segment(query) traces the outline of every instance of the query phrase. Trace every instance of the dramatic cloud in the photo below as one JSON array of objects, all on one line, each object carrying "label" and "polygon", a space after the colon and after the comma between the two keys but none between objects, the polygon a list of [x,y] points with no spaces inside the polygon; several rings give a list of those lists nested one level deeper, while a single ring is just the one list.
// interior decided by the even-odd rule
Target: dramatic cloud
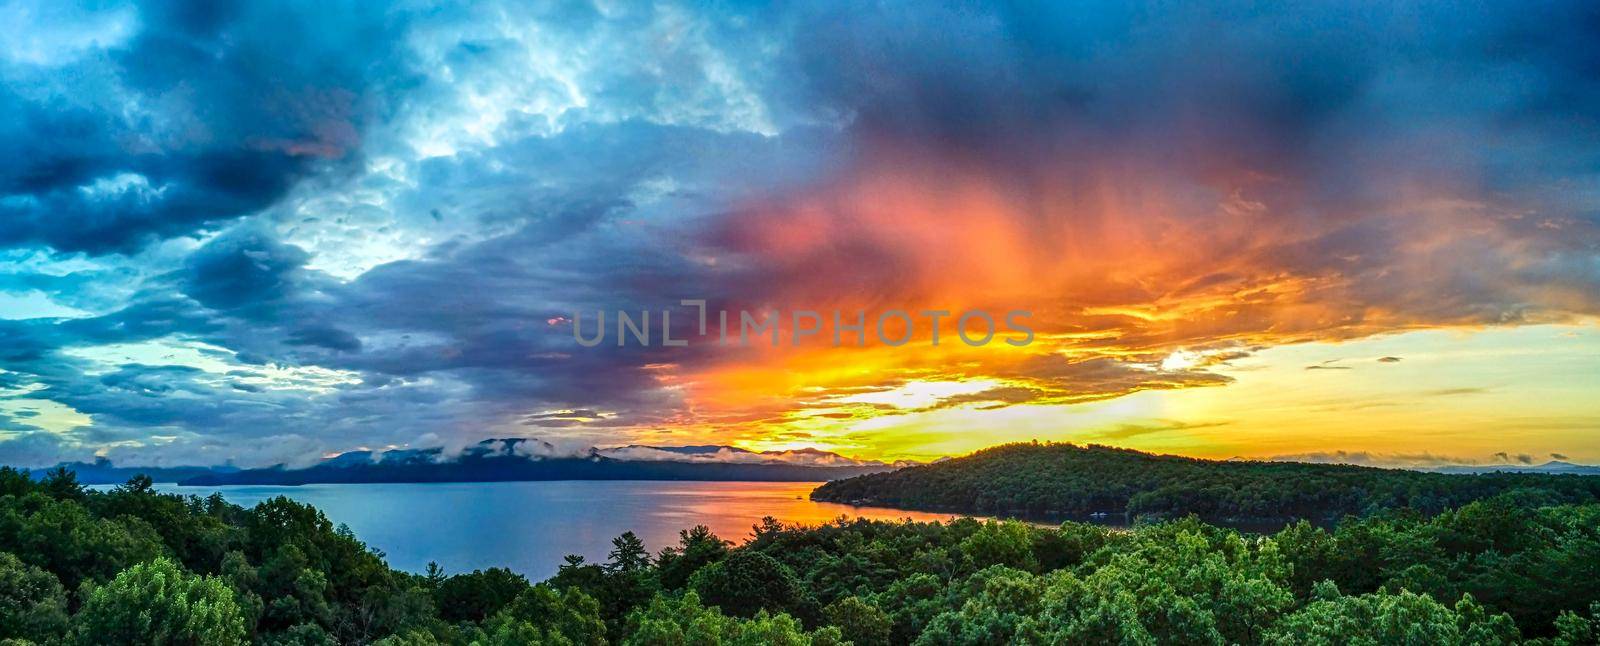
[{"label": "dramatic cloud", "polygon": [[[0,135],[12,152],[0,166],[0,213],[5,217],[0,243],[42,243],[61,251],[126,251],[157,238],[192,233],[212,223],[250,214],[274,205],[299,181],[315,173],[338,172],[358,159],[364,128],[387,111],[385,86],[404,84],[405,54],[390,48],[401,35],[374,4],[341,10],[313,4],[214,3],[201,10],[182,3],[154,2],[61,16],[22,4],[15,15],[46,21],[58,19],[85,29],[42,34],[24,50],[15,41],[5,54],[0,106],[10,116]],[[65,39],[89,46],[73,52]],[[12,25],[23,32],[36,25]]]},{"label": "dramatic cloud", "polygon": [[[435,7],[285,3],[170,4],[150,1],[82,8],[22,3],[0,45],[0,138],[10,149],[0,173],[0,462],[40,463],[94,454],[150,462],[304,463],[328,452],[425,446],[459,450],[486,437],[546,437],[552,447],[735,443],[775,451],[715,458],[809,461],[801,446],[862,438],[897,420],[985,411],[1005,425],[1020,408],[1084,406],[1144,393],[1233,388],[1233,367],[1268,348],[1420,331],[1582,321],[1600,314],[1599,198],[1588,189],[1600,164],[1600,80],[1593,4],[1396,8],[1103,5],[1055,8],[813,3],[772,7],[484,3]],[[679,299],[707,299],[711,310],[1029,310],[1033,344],[971,347],[920,326],[906,348],[798,346],[725,348],[700,337],[684,348],[576,345],[572,316],[671,308],[675,326],[695,319]],[[1429,361],[1401,346],[1380,370],[1308,359],[1306,377],[1334,380],[1410,370]],[[1178,436],[1228,424],[1167,418],[1101,427],[1104,440]],[[1448,384],[1433,394],[1483,393],[1489,388]]]}]

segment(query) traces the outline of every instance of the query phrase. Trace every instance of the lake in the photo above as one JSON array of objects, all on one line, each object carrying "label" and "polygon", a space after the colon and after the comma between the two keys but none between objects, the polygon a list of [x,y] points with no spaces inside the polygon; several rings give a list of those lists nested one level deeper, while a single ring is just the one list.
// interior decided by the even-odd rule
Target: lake
[{"label": "lake", "polygon": [[843,516],[879,519],[947,520],[957,515],[859,507],[810,501],[807,496],[819,483],[763,482],[607,481],[549,481],[531,482],[388,484],[318,484],[295,486],[246,485],[202,487],[157,484],[159,492],[206,496],[218,491],[230,502],[247,507],[280,495],[320,508],[333,522],[347,524],[359,539],[384,552],[391,567],[419,573],[433,560],[451,574],[491,567],[507,567],[537,581],[553,575],[566,554],[581,554],[593,563],[605,560],[613,538],[630,529],[653,551],[678,544],[678,531],[703,523],[724,539],[742,542],[751,536],[751,527],[769,515],[787,523],[815,525]]}]

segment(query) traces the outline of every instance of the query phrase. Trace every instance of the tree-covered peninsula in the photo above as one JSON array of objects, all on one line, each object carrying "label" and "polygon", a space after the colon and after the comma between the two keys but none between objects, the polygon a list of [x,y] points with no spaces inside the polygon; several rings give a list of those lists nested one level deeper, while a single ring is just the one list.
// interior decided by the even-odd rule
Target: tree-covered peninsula
[{"label": "tree-covered peninsula", "polygon": [[1145,453],[1127,449],[1059,443],[1019,443],[992,447],[966,456],[924,465],[828,482],[812,493],[813,500],[914,510],[949,511],[972,514],[1070,518],[1104,514],[1154,518],[1175,518],[1192,514],[1209,521],[1240,522],[1306,519],[1328,523],[1347,515],[1366,516],[1383,509],[1404,508],[1431,514],[1503,493],[1534,490],[1556,501],[1578,503],[1600,500],[1600,477],[1527,473],[1450,474],[1344,465],[1237,460],[1221,461]]}]

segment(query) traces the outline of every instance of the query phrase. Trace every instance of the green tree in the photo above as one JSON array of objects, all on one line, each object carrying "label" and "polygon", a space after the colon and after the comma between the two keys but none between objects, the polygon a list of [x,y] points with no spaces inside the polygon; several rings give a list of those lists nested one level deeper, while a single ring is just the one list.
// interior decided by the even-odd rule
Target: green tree
[{"label": "green tree", "polygon": [[612,572],[635,572],[642,571],[650,566],[650,557],[642,541],[633,532],[629,531],[612,540],[613,548],[608,557],[607,569]]},{"label": "green tree", "polygon": [[0,640],[10,638],[23,639],[41,643],[50,641],[64,633],[68,622],[66,594],[55,576],[37,567],[26,565],[10,553],[0,551]]},{"label": "green tree", "polygon": [[602,568],[603,576],[601,585],[595,591],[604,617],[613,628],[620,630],[627,616],[633,609],[649,602],[658,588],[648,552],[639,538],[631,532],[626,532],[612,541],[613,549],[608,555],[609,560]]},{"label": "green tree", "polygon": [[360,615],[363,626],[362,632],[369,635],[382,635],[408,632],[414,629],[428,629],[439,619],[432,592],[420,577],[409,581],[397,581],[393,586],[374,586],[368,590],[362,602]]},{"label": "green tree", "polygon": [[601,608],[598,601],[576,588],[558,589],[546,584],[539,584],[525,591],[504,609],[501,613],[517,621],[526,623],[541,630],[544,634],[559,636],[572,644],[587,645],[600,645],[606,643],[606,625],[601,616]]},{"label": "green tree", "polygon": [[220,579],[187,574],[169,559],[162,558],[130,567],[107,584],[93,589],[74,621],[73,636],[77,642],[86,646],[139,645],[153,644],[211,646],[242,643],[245,635],[243,616],[231,590]]},{"label": "green tree", "polygon": [[524,577],[509,570],[500,567],[447,577],[433,593],[441,617],[447,621],[481,621],[501,610],[531,587]]},{"label": "green tree", "polygon": [[338,641],[319,625],[315,624],[298,624],[284,631],[267,636],[259,641],[262,646],[338,646]]},{"label": "green tree", "polygon": [[739,617],[753,617],[760,609],[777,612],[799,610],[804,607],[804,595],[794,574],[788,567],[767,555],[740,549],[721,561],[703,568],[691,578],[690,587],[705,603],[718,607],[725,613]]},{"label": "green tree", "polygon": [[25,562],[46,569],[57,576],[66,589],[75,589],[83,581],[105,581],[132,564],[166,554],[162,539],[150,525],[139,518],[128,516],[110,518],[98,517],[82,504],[72,499],[56,500],[38,493],[33,493],[20,500],[13,499],[13,508],[0,519],[0,543]]},{"label": "green tree", "polygon": [[680,545],[676,548],[664,548],[657,559],[658,579],[663,589],[676,590],[685,586],[693,573],[702,567],[718,561],[727,556],[729,544],[716,536],[705,525],[699,525],[691,529],[679,531]]},{"label": "green tree", "polygon": [[896,644],[909,643],[919,635],[933,618],[946,609],[945,585],[937,576],[925,573],[915,573],[893,582],[885,589],[872,595],[873,604],[887,613],[892,623],[891,642]]},{"label": "green tree", "polygon": [[279,545],[278,550],[257,571],[255,591],[265,602],[261,620],[263,630],[271,631],[284,630],[296,625],[311,623],[330,627],[334,622],[335,604],[329,597],[331,591],[327,572],[314,566],[295,542]]},{"label": "green tree", "polygon": [[231,542],[238,536],[218,514],[222,500],[218,497],[202,503],[199,499],[160,494],[155,491],[153,481],[146,475],[138,475],[110,491],[88,497],[85,504],[95,515],[106,518],[136,518],[149,525],[170,554],[185,568],[200,571],[216,571]]},{"label": "green tree", "polygon": [[1553,642],[1560,646],[1582,646],[1600,643],[1600,601],[1591,602],[1586,617],[1582,614],[1569,611],[1564,612],[1555,620],[1556,636]]},{"label": "green tree", "polygon": [[1033,543],[1032,550],[1041,571],[1048,571],[1075,566],[1084,561],[1092,553],[1111,542],[1112,533],[1108,528],[1087,523],[1066,522],[1054,531],[1033,532]]},{"label": "green tree", "polygon": [[1000,565],[1030,571],[1037,569],[1037,562],[1033,553],[1033,537],[1027,525],[1016,521],[988,521],[977,531],[963,541],[960,546],[962,552],[973,566],[979,569],[995,565]]},{"label": "green tree", "polygon": [[606,571],[602,566],[586,562],[583,556],[575,554],[565,555],[563,564],[558,567],[558,573],[549,581],[558,588],[575,587],[593,593],[598,591],[603,587],[606,576]]},{"label": "green tree", "polygon": [[1509,616],[1502,614],[1489,614],[1469,596],[1464,596],[1452,609],[1429,597],[1404,591],[1394,594],[1384,591],[1357,596],[1342,596],[1330,585],[1319,587],[1316,601],[1282,619],[1265,635],[1264,642],[1270,644],[1322,645],[1345,644],[1416,644],[1469,645],[1510,644],[1518,641],[1518,633]]},{"label": "green tree", "polygon": [[1013,642],[1030,617],[1038,614],[1044,587],[1037,578],[1025,571],[998,565],[981,570],[951,589],[950,609],[935,616],[915,642],[930,645],[954,644],[999,646]]},{"label": "green tree", "polygon": [[631,614],[629,619],[630,635],[621,642],[629,646],[703,645],[734,646],[838,646],[844,642],[837,628],[830,627],[808,634],[800,622],[787,614],[772,614],[762,611],[747,619],[726,616],[715,608],[702,605],[697,594],[691,591],[677,598],[658,595],[650,603]]},{"label": "green tree", "polygon": [[421,630],[414,630],[399,634],[387,636],[372,642],[372,646],[441,646],[449,642],[441,641],[439,637],[430,632]]},{"label": "green tree", "polygon": [[49,471],[41,483],[41,490],[50,497],[59,500],[68,500],[81,502],[87,499],[87,493],[77,480],[76,473],[62,466]]},{"label": "green tree", "polygon": [[1313,585],[1320,581],[1327,580],[1336,575],[1336,555],[1338,547],[1333,537],[1328,532],[1302,520],[1285,527],[1272,537],[1280,552],[1292,568],[1288,581],[1293,592],[1302,597],[1309,593]]},{"label": "green tree", "polygon": [[1288,567],[1271,542],[1247,543],[1236,533],[1210,527],[1192,519],[1140,528],[1129,542],[1096,553],[1081,577],[1066,571],[1051,574],[1041,605],[1041,612],[1020,629],[1045,641],[1064,642],[1119,641],[1177,643],[1252,643],[1293,603],[1292,594],[1280,583],[1286,579]]},{"label": "green tree", "polygon": [[849,640],[857,646],[877,646],[890,644],[892,622],[887,614],[883,611],[858,597],[850,596],[839,599],[825,608],[823,614],[827,622],[839,629],[844,639]]}]

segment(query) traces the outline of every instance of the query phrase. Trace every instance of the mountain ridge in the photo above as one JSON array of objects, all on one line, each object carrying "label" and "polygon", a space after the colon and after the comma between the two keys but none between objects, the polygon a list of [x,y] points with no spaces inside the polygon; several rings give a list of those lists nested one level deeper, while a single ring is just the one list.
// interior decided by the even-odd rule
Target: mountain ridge
[{"label": "mountain ridge", "polygon": [[144,474],[156,481],[192,485],[351,483],[596,480],[821,481],[885,471],[906,464],[856,459],[813,448],[779,451],[757,451],[722,445],[656,446],[644,445],[563,450],[548,442],[529,438],[490,438],[455,450],[439,447],[347,451],[298,469],[285,464],[246,469],[229,466],[123,467],[102,457],[94,462],[62,463],[47,469],[32,469],[35,476],[56,468],[72,470],[84,484],[119,484],[136,475]]},{"label": "mountain ridge", "polygon": [[[496,457],[517,457],[547,466],[542,469],[527,467],[520,475],[506,471],[510,463],[496,463],[492,479],[637,479],[822,481],[947,462],[965,457],[944,457],[928,462],[862,460],[811,447],[778,451],[758,451],[727,445],[710,444],[669,446],[638,444],[565,450],[538,438],[491,438],[452,450],[445,447],[401,448],[382,450],[360,449],[342,452],[301,468],[281,464],[247,469],[232,465],[120,466],[103,457],[90,462],[63,462],[52,467],[29,469],[37,477],[54,468],[68,468],[85,484],[119,484],[136,475],[147,475],[157,482],[207,484],[294,482],[397,482],[409,477],[428,482],[455,481],[479,481],[490,477],[447,465],[460,459],[481,460]],[[1216,462],[1294,464],[1366,468],[1455,475],[1514,474],[1543,474],[1600,475],[1600,466],[1552,460],[1542,464],[1450,464],[1427,467],[1263,460],[1235,457]],[[579,468],[573,461],[630,463],[636,467]],[[386,470],[408,468],[406,477]],[[681,466],[641,466],[653,463],[673,463]],[[1181,456],[1161,456],[1191,460]]]}]

